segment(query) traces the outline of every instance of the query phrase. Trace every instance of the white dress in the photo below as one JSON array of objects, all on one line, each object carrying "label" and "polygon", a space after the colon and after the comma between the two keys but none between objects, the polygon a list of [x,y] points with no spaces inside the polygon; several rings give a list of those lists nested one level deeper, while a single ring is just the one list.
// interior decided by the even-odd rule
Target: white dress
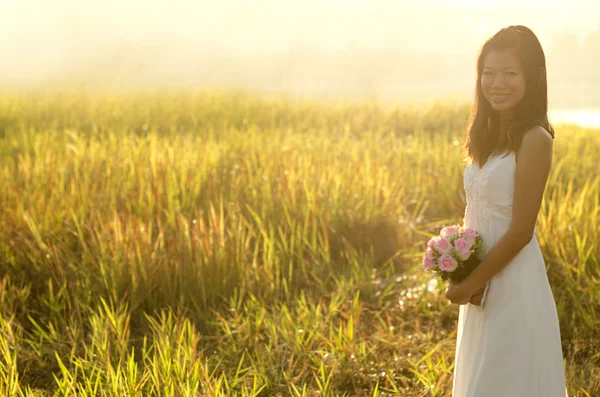
[{"label": "white dress", "polygon": [[[559,325],[555,302],[547,277],[544,260],[534,230],[534,236],[528,245],[523,248],[511,262],[491,279],[483,307],[470,304],[460,305],[459,313],[454,372],[453,397],[567,397]],[[514,190],[515,152],[490,157],[482,168],[472,163],[467,164],[464,173],[464,185],[467,201],[463,222],[465,226],[478,231],[483,239],[486,254],[507,230],[511,221]]]}]

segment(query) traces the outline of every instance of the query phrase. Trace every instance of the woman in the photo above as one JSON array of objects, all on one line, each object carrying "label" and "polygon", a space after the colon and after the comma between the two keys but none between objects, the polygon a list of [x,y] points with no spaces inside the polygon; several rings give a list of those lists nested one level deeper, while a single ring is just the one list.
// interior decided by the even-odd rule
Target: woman
[{"label": "woman", "polygon": [[[547,84],[544,52],[535,34],[528,28],[518,25],[501,29],[482,46],[477,63],[477,87],[468,136],[465,144],[470,160],[464,170],[464,185],[467,197],[464,225],[479,232],[483,239],[486,256],[479,266],[463,281],[449,286],[445,296],[452,302],[460,305],[454,372],[453,397],[566,397],[566,391],[559,325],[555,302],[547,277],[544,260],[536,237],[535,223],[551,166],[554,131],[547,118]],[[486,293],[484,305],[480,305],[484,289]]]}]

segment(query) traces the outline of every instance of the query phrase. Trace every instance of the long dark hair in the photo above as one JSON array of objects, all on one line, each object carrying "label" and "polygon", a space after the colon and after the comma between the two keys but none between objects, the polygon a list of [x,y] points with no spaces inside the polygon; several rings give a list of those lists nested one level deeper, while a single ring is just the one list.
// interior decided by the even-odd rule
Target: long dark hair
[{"label": "long dark hair", "polygon": [[[503,153],[507,151],[517,152],[522,142],[523,135],[531,128],[536,125],[541,125],[554,137],[554,130],[548,119],[547,113],[548,109],[546,63],[544,52],[536,35],[527,27],[520,25],[504,27],[485,42],[479,53],[477,63],[477,76],[475,96],[470,118],[466,142],[464,146],[470,159],[482,167],[490,155]],[[523,99],[516,105],[514,117],[505,125],[501,125],[499,115],[485,99],[481,85],[481,80],[485,58],[491,50],[515,50],[524,73],[525,81],[525,94]]]}]

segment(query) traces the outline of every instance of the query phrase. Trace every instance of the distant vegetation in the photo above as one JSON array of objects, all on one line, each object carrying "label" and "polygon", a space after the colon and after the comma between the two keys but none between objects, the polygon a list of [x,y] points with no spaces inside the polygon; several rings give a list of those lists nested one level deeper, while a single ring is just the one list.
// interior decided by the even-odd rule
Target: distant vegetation
[{"label": "distant vegetation", "polygon": [[[461,103],[384,107],[374,102],[350,103],[259,98],[243,93],[91,95],[75,92],[63,94],[3,95],[0,99],[0,391],[0,395],[57,396],[450,396],[458,307],[447,303],[442,286],[428,281],[418,267],[425,242],[444,225],[461,222],[464,209],[462,146],[469,107]],[[600,396],[598,325],[600,321],[600,179],[597,158],[600,147],[599,131],[558,125],[553,167],[538,221],[538,234],[558,308],[570,396]]]}]

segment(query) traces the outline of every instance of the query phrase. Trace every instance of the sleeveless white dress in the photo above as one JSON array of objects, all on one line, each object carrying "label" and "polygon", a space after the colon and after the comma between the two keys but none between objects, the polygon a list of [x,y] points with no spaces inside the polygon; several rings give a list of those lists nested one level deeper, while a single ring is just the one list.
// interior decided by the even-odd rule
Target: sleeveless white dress
[{"label": "sleeveless white dress", "polygon": [[[460,305],[459,313],[454,372],[453,397],[563,397],[567,395],[559,326],[555,302],[548,280],[544,261],[534,230],[534,237],[511,262],[490,280],[483,307],[470,304]],[[467,201],[463,225],[479,232],[483,239],[485,252],[489,251],[507,230],[511,221],[514,192],[515,153],[511,151],[505,158],[506,153],[490,157],[482,168],[472,163],[466,164],[463,178]]]}]

